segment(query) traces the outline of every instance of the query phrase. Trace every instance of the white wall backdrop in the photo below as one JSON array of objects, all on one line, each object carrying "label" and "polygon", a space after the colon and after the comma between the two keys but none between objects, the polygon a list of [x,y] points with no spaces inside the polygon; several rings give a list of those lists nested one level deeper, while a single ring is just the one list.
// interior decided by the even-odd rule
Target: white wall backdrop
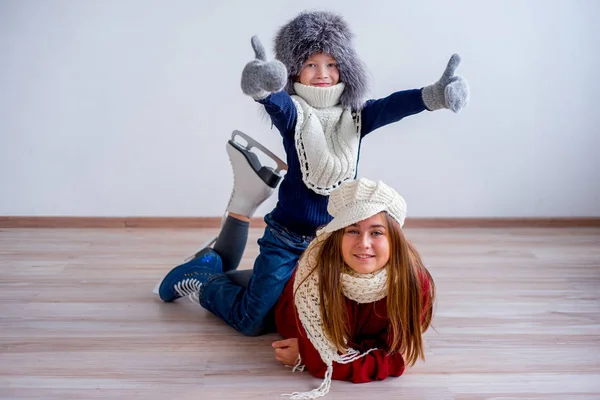
[{"label": "white wall backdrop", "polygon": [[[356,46],[372,77],[371,97],[382,97],[394,91],[424,86],[438,79],[453,51],[464,59],[457,72],[469,80],[472,96],[470,105],[458,115],[449,111],[425,112],[376,131],[364,140],[358,175],[383,180],[398,189],[407,199],[410,217],[495,217],[600,216],[600,78],[600,3],[594,0],[412,1],[407,0],[329,1],[256,0],[252,1],[60,0],[0,0],[0,216],[221,216],[231,191],[232,175],[224,146],[234,128],[247,132],[283,157],[279,135],[262,116],[259,107],[239,89],[241,69],[253,56],[249,37],[258,33],[272,57],[272,40],[278,27],[304,9],[326,9],[342,13],[356,35]],[[273,197],[256,213],[263,216],[277,201]]]}]

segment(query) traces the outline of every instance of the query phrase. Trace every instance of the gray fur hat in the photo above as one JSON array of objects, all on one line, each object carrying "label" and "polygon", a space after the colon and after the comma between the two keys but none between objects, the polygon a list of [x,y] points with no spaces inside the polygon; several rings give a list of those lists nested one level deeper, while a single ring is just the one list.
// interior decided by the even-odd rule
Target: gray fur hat
[{"label": "gray fur hat", "polygon": [[348,26],[341,16],[326,11],[304,11],[278,30],[275,40],[275,57],[285,65],[288,71],[288,81],[284,89],[290,94],[295,94],[293,86],[300,72],[305,61],[316,52],[328,53],[336,59],[340,75],[340,81],[345,83],[345,88],[340,100],[342,106],[356,110],[361,110],[368,87],[367,76],[364,65],[357,56],[352,43],[353,35]]}]

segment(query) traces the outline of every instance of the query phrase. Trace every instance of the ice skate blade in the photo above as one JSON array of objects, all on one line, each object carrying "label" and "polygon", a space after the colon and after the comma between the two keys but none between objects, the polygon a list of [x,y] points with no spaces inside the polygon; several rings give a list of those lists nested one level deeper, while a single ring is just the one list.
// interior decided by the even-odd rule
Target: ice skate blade
[{"label": "ice skate blade", "polygon": [[[248,135],[238,130],[234,130],[232,133],[231,140],[232,141],[248,151],[252,149],[252,147],[256,147],[276,163],[277,167],[274,172],[278,174],[280,171],[285,170],[287,171],[288,167],[286,163],[278,157],[268,149],[260,143]],[[240,136],[247,142],[247,146],[244,146],[235,140],[235,136]]]},{"label": "ice skate blade", "polygon": [[[226,148],[229,155],[231,165],[234,171],[234,175],[241,181],[249,179],[252,179],[252,176],[256,176],[260,181],[272,189],[276,189],[282,178],[280,174],[275,172],[273,168],[269,166],[263,166],[255,152],[246,150],[248,149],[230,139],[227,143]],[[252,175],[247,175],[249,173]]]}]

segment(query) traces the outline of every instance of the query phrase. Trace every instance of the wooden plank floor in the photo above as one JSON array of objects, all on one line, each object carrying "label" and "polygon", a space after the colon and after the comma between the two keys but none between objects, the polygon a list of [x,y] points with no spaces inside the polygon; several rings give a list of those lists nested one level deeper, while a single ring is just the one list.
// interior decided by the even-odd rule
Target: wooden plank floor
[{"label": "wooden plank floor", "polygon": [[[1,229],[0,238],[0,399],[283,399],[279,394],[312,389],[321,382],[306,373],[294,373],[275,362],[270,345],[276,334],[253,338],[243,337],[198,306],[186,300],[163,305],[152,292],[154,285],[171,266],[179,263],[201,243],[215,234],[216,230],[118,229]],[[407,235],[421,251],[438,287],[438,299],[433,328],[426,335],[426,360],[407,371],[403,377],[362,385],[334,381],[328,399],[574,399],[600,399],[600,229],[590,228],[535,229],[529,228],[495,229],[407,229]],[[263,230],[253,229],[242,267],[249,268],[257,252],[256,240]]]}]

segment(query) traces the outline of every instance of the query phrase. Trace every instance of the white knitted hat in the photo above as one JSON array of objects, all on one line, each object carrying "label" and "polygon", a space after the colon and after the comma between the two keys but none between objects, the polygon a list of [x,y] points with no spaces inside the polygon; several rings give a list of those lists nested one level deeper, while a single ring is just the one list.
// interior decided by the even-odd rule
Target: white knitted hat
[{"label": "white knitted hat", "polygon": [[371,217],[382,211],[386,211],[402,228],[406,215],[406,211],[407,207],[404,198],[388,185],[381,181],[374,182],[365,178],[344,182],[337,189],[333,190],[329,198],[328,206],[327,210],[333,218],[327,225],[317,231],[317,236],[326,233],[331,233],[335,231]]}]

